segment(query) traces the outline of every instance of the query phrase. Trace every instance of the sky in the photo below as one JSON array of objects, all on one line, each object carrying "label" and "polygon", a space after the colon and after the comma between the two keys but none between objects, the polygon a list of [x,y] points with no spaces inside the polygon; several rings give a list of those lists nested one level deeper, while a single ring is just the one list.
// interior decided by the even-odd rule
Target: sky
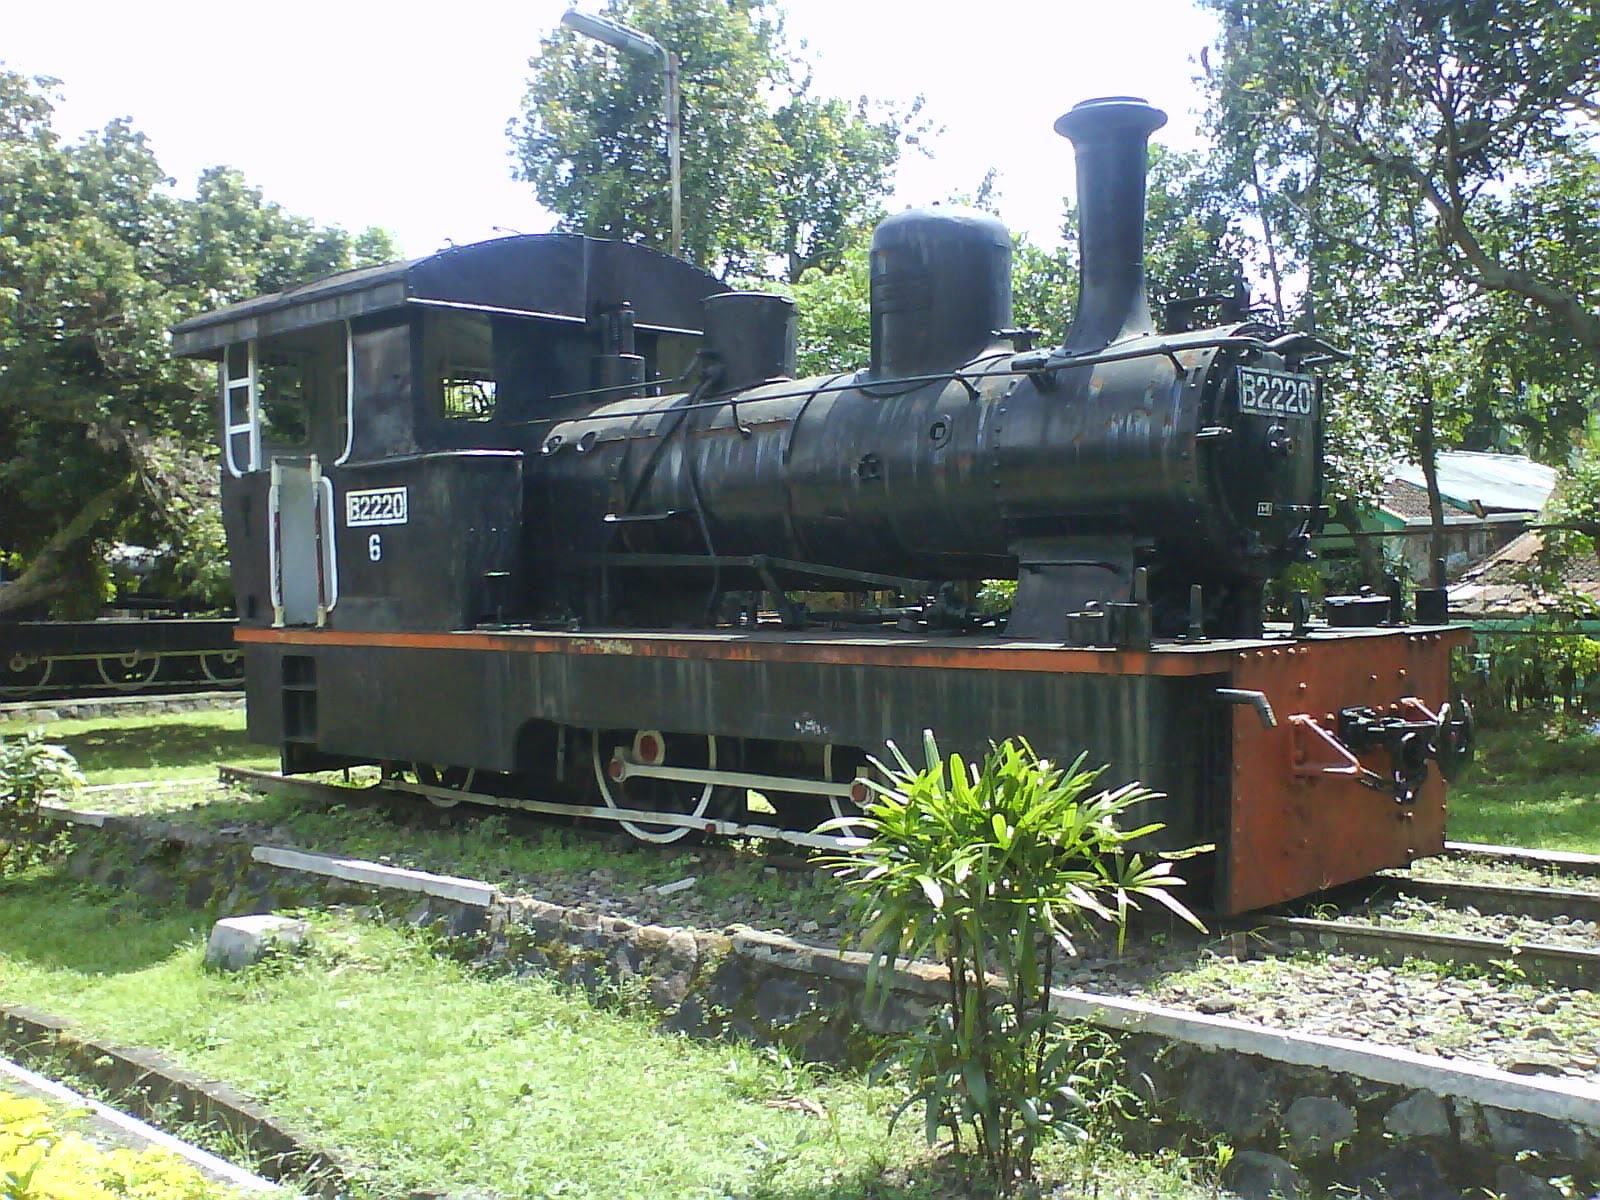
[{"label": "sky", "polygon": [[[62,79],[55,127],[69,141],[122,115],[145,133],[180,194],[191,195],[200,169],[221,163],[236,167],[271,200],[320,224],[390,229],[411,257],[508,232],[545,233],[555,220],[535,202],[530,185],[512,181],[506,124],[516,114],[539,38],[555,27],[569,0],[466,0],[422,6],[352,0],[278,0],[270,5],[209,0],[62,0],[54,5],[14,4],[0,24],[0,63],[12,70]],[[1052,131],[1053,119],[1082,99],[1111,94],[1142,96],[1171,114],[1156,140],[1183,150],[1197,146],[1196,59],[1214,35],[1214,21],[1186,0],[968,0],[786,0],[790,43],[806,42],[818,93],[906,102],[922,93],[927,117],[944,131],[930,143],[933,157],[904,153],[891,210],[974,192],[991,166],[996,169],[1001,217],[1040,244],[1054,245],[1073,171],[1070,146]]]}]

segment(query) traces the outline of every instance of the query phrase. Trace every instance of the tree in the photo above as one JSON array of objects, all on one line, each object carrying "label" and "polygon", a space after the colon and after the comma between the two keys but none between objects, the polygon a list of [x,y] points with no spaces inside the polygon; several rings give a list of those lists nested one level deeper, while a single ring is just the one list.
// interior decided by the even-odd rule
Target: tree
[{"label": "tree", "polygon": [[1337,454],[1333,496],[1344,524],[1354,522],[1356,502],[1376,499],[1378,465],[1402,452],[1422,463],[1437,528],[1443,516],[1433,470],[1436,451],[1454,445],[1529,450],[1559,464],[1586,414],[1600,362],[1600,303],[1590,214],[1597,199],[1593,134],[1600,61],[1595,8],[1517,0],[1491,5],[1472,0],[1306,0],[1285,6],[1258,0],[1205,0],[1221,17],[1222,35],[1207,73],[1217,162],[1259,227],[1276,293],[1287,310],[1299,291],[1298,323],[1354,350],[1337,406],[1329,408],[1329,442]]},{"label": "tree", "polygon": [[[770,259],[782,259],[784,277],[794,282],[811,266],[835,267],[844,250],[843,236],[885,195],[903,142],[917,138],[920,97],[906,112],[862,99],[852,103],[812,95],[809,76],[797,77],[784,41],[781,11],[765,0],[610,0],[605,15],[652,36],[678,57],[682,129],[683,256],[724,275],[771,277]],[[560,215],[562,230],[639,241],[666,249],[670,226],[668,172],[659,65],[627,57],[562,28],[541,43],[520,115],[509,124],[519,178],[531,183],[540,202]]]},{"label": "tree", "polygon": [[[1438,246],[1438,263],[1450,278],[1473,289],[1510,296],[1549,315],[1592,363],[1600,363],[1600,302],[1528,245],[1499,236],[1507,198],[1561,195],[1564,170],[1593,160],[1593,122],[1600,113],[1600,15],[1591,3],[1564,5],[1534,0],[1315,0],[1289,5],[1272,0],[1205,0],[1221,17],[1220,66],[1211,74],[1214,122],[1225,149],[1237,157],[1245,146],[1253,173],[1259,147],[1289,206],[1317,237],[1346,241],[1367,255],[1386,256],[1385,236],[1397,217],[1425,217]],[[1371,224],[1326,221],[1327,212],[1298,202],[1313,188],[1346,190],[1360,196]]]},{"label": "tree", "polygon": [[787,291],[796,302],[798,317],[797,344],[797,369],[802,377],[857,369],[868,364],[870,353],[870,277],[869,232],[857,229],[840,255],[839,267],[830,273],[819,266],[809,267]]},{"label": "tree", "polygon": [[[16,579],[0,592],[0,613],[60,600],[90,612],[103,601],[107,578],[104,550],[115,539],[167,546],[187,566],[189,579],[219,580],[212,379],[197,365],[172,359],[166,339],[169,326],[203,309],[353,265],[356,239],[285,214],[229,171],[209,172],[196,202],[177,197],[143,135],[124,118],[74,144],[63,144],[50,128],[54,81],[0,70],[0,508],[9,518],[0,530],[0,566]],[[386,236],[368,232],[362,247],[389,258],[394,251]]]},{"label": "tree", "polygon": [[773,124],[787,153],[777,200],[781,224],[779,249],[787,263],[785,278],[795,282],[809,268],[837,269],[853,230],[860,227],[864,216],[875,212],[898,160],[902,135],[914,141],[917,134],[908,132],[923,104],[919,96],[905,115],[882,107],[875,113],[864,96],[850,104],[838,98],[812,98],[808,79],[773,116]]},{"label": "tree", "polygon": [[[1201,156],[1151,147],[1145,258],[1151,296],[1157,310],[1164,301],[1232,290],[1241,272],[1240,258],[1248,250],[1238,217],[1219,194]],[[830,273],[811,267],[788,290],[799,308],[799,368],[802,376],[864,365],[870,351],[869,262],[870,222],[859,221],[848,229],[839,267]],[[1014,233],[1012,265],[1013,325],[1039,331],[1039,344],[1060,345],[1070,324],[1077,284],[1076,215],[1069,204],[1064,221],[1065,244],[1049,251]],[[951,196],[948,202],[997,213],[993,171],[989,171],[973,196]]]}]

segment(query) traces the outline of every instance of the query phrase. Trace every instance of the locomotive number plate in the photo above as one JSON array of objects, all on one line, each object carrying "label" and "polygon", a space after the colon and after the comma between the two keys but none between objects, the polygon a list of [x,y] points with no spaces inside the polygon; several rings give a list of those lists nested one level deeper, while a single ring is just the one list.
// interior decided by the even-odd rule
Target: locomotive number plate
[{"label": "locomotive number plate", "polygon": [[1240,367],[1238,372],[1240,412],[1270,417],[1308,419],[1316,415],[1317,380],[1311,376]]},{"label": "locomotive number plate", "polygon": [[346,493],[346,523],[348,527],[394,525],[405,525],[408,520],[408,489],[404,486],[388,488],[351,491]]}]

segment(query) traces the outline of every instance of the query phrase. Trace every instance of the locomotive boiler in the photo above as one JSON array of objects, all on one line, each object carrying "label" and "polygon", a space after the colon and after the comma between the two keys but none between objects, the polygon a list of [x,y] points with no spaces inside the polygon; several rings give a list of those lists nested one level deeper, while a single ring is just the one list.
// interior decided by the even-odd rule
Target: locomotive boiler
[{"label": "locomotive boiler", "polygon": [[[1213,844],[1214,905],[1229,912],[1275,902],[1442,849],[1446,774],[1467,755],[1471,727],[1447,702],[1450,627],[1405,623],[1396,603],[1365,626],[1262,622],[1264,583],[1308,551],[1321,517],[1323,391],[1315,369],[1336,353],[1312,336],[1271,330],[1226,296],[1150,312],[1142,269],[1146,141],[1165,119],[1141,100],[1086,101],[1056,122],[1078,154],[1081,296],[1061,345],[1013,326],[1007,230],[984,213],[934,207],[888,218],[871,245],[871,362],[862,370],[796,380],[794,305],[782,297],[731,291],[706,272],[642,247],[561,234],[508,238],[320,281],[196,318],[173,331],[177,352],[217,361],[225,501],[253,739],[280,747],[286,771],[379,761],[395,785],[445,804],[463,797],[613,820],[638,837],[664,842],[692,832],[761,834],[816,845],[815,822],[861,801],[871,756],[935,730],[945,748],[979,756],[991,740],[1022,734],[1043,754],[1105,761],[1108,785],[1136,779],[1165,793],[1145,806],[1168,848]],[[986,617],[970,605],[979,580],[1016,579],[1011,611]]]},{"label": "locomotive boiler", "polygon": [[[1216,635],[1258,636],[1262,583],[1307,551],[1321,507],[1319,383],[1305,368],[1328,354],[1313,337],[1276,338],[1242,317],[1224,329],[1160,333],[1146,300],[1142,256],[1146,138],[1165,118],[1143,102],[1111,98],[1082,104],[1056,123],[1078,151],[1083,232],[1081,301],[1061,350],[1031,353],[1032,332],[1012,329],[1009,233],[999,221],[982,213],[934,208],[892,216],[875,231],[871,259],[872,363],[859,374],[793,383],[793,306],[779,297],[729,294],[707,300],[703,372],[694,392],[669,406],[656,396],[620,398],[555,421],[540,448],[539,540],[572,562],[602,546],[618,579],[605,588],[585,574],[566,604],[591,617],[599,600],[652,623],[693,619],[708,582],[666,573],[667,565],[764,556],[829,569],[796,582],[806,587],[868,587],[885,574],[896,582],[1018,578],[1008,633],[1062,639],[1068,614],[1129,601],[1136,570],[1143,567],[1156,633],[1187,630],[1193,588],[1206,607],[1198,622]],[[619,554],[647,556],[653,574],[640,578]]]}]

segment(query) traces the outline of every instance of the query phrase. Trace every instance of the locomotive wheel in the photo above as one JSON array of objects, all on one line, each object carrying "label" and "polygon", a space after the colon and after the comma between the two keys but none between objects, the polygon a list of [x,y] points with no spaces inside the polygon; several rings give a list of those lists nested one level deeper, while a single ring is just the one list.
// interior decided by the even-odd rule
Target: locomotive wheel
[{"label": "locomotive wheel", "polygon": [[242,670],[239,664],[240,652],[235,650],[212,653],[204,653],[199,656],[201,669],[206,678],[213,682],[238,682],[242,677]]},{"label": "locomotive wheel", "polygon": [[[455,767],[429,763],[413,763],[412,770],[418,783],[424,786],[449,789],[464,792],[471,791],[476,777],[476,769],[469,767]],[[425,798],[435,807],[443,809],[453,808],[460,803],[460,799],[429,795]]]},{"label": "locomotive wheel", "polygon": [[[591,740],[594,771],[605,805],[613,809],[681,813],[698,818],[704,816],[718,787],[711,783],[694,783],[636,775],[623,779],[614,778],[613,759],[620,754],[648,764],[701,769],[717,768],[717,746],[715,736],[664,734],[657,731],[596,731]],[[642,841],[665,845],[680,840],[691,831],[688,827],[624,820],[619,823],[628,834]]]},{"label": "locomotive wheel", "polygon": [[29,692],[46,686],[51,676],[54,660],[37,658],[17,653],[10,658],[5,675],[0,678],[0,687],[7,691]]},{"label": "locomotive wheel", "polygon": [[104,683],[120,691],[131,691],[148,685],[155,679],[160,667],[160,657],[143,655],[137,651],[124,655],[102,655],[95,659],[96,667]]}]

